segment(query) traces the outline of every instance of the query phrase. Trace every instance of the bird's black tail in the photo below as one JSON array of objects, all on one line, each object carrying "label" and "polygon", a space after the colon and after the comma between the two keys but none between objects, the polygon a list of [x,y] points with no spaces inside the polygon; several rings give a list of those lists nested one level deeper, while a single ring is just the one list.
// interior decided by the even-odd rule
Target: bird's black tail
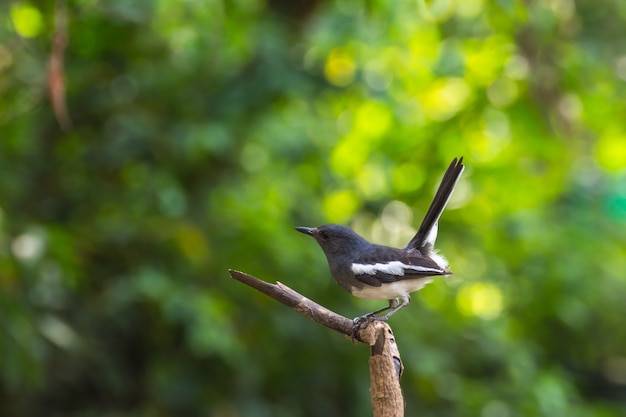
[{"label": "bird's black tail", "polygon": [[448,202],[457,182],[461,175],[464,169],[462,156],[460,159],[455,158],[451,163],[444,175],[434,198],[415,236],[404,249],[421,249],[427,246],[432,247],[436,238],[438,221]]}]

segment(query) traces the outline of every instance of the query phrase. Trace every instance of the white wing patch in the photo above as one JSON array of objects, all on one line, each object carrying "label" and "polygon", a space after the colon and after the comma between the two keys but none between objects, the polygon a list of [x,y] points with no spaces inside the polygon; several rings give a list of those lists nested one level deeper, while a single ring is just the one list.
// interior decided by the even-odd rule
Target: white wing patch
[{"label": "white wing patch", "polygon": [[412,270],[422,272],[440,274],[444,271],[441,269],[432,268],[416,265],[412,265],[397,261],[391,261],[386,263],[366,264],[353,263],[351,267],[352,272],[356,275],[366,274],[370,275],[374,275],[379,272],[386,273],[391,275],[402,276],[405,274],[405,270]]}]

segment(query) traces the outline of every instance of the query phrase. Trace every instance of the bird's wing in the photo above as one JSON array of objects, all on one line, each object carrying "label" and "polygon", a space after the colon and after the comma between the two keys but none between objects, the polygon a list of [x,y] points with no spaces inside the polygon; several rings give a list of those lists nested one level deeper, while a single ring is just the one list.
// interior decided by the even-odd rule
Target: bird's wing
[{"label": "bird's wing", "polygon": [[369,255],[359,257],[355,259],[351,265],[351,269],[356,279],[366,284],[374,286],[379,286],[383,283],[387,283],[402,280],[441,275],[447,275],[452,273],[448,269],[442,268],[433,260],[420,254],[418,251],[406,251],[397,249],[378,246],[376,251]]},{"label": "bird's wing", "polygon": [[456,157],[451,163],[444,175],[436,194],[416,234],[404,249],[416,249],[420,250],[425,247],[429,250],[433,246],[437,236],[438,221],[448,202],[457,182],[461,175],[464,169],[462,156],[458,161]]}]

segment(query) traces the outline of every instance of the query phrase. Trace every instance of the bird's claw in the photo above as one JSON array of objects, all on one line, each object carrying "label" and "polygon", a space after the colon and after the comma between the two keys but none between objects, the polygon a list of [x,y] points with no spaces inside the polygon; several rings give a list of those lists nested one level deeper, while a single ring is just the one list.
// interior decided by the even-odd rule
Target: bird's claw
[{"label": "bird's claw", "polygon": [[365,324],[370,323],[376,321],[386,321],[388,317],[386,316],[378,316],[374,313],[370,313],[368,314],[354,318],[353,321],[352,335],[351,337],[353,341],[357,341],[362,340],[358,337],[358,333]]},{"label": "bird's claw", "polygon": [[386,321],[388,317],[386,316],[378,316],[374,313],[368,313],[368,314],[354,318],[353,321],[355,326],[359,326],[367,322],[370,322],[378,320],[381,321]]}]

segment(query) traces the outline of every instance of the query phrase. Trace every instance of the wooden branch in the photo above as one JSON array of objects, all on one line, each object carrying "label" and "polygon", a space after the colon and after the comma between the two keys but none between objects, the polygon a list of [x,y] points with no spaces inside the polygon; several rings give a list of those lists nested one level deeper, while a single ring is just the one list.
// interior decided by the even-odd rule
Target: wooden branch
[{"label": "wooden branch", "polygon": [[232,278],[254,288],[291,308],[297,312],[322,325],[343,334],[350,339],[370,346],[370,357],[369,362],[371,387],[370,392],[374,417],[400,417],[404,415],[404,402],[399,382],[403,369],[398,348],[390,326],[386,322],[379,320],[366,320],[358,322],[340,315],[310,300],[289,287],[279,282],[272,284],[240,271],[230,270],[230,274]]},{"label": "wooden branch", "polygon": [[341,333],[349,337],[353,338],[354,321],[345,317],[339,315],[312,301],[282,283],[271,284],[248,274],[239,271],[229,270],[231,277],[254,288],[263,293],[273,298],[312,320],[324,326]]},{"label": "wooden branch", "polygon": [[402,417],[404,414],[404,401],[399,383],[403,369],[399,351],[394,336],[390,327],[386,322],[379,321],[375,321],[364,330],[372,332],[375,339],[375,343],[371,347],[369,363],[371,387],[370,393],[372,402],[373,414],[376,417]]}]

